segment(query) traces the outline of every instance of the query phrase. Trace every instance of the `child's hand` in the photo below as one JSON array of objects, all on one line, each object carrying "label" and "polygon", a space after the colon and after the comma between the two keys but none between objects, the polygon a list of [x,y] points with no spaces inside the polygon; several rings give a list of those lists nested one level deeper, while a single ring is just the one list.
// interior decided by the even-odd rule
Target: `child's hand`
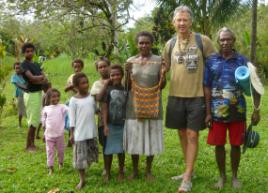
[{"label": "child's hand", "polygon": [[125,65],[125,69],[127,72],[131,72],[132,68],[132,63],[130,62],[126,62]]},{"label": "child's hand", "polygon": [[210,129],[211,128],[212,116],[211,114],[207,114],[205,119],[205,123],[208,128]]},{"label": "child's hand", "polygon": [[70,139],[71,144],[74,144],[74,136],[72,132],[70,135],[69,141]]},{"label": "child's hand", "polygon": [[109,128],[107,126],[105,127],[104,128],[104,135],[107,136],[108,136],[109,132]]},{"label": "child's hand", "polygon": [[109,85],[109,84],[111,81],[110,77],[109,79],[104,80],[104,84],[105,86]]},{"label": "child's hand", "polygon": [[167,71],[166,67],[164,66],[162,66],[161,69],[160,76],[162,80],[164,78]]}]

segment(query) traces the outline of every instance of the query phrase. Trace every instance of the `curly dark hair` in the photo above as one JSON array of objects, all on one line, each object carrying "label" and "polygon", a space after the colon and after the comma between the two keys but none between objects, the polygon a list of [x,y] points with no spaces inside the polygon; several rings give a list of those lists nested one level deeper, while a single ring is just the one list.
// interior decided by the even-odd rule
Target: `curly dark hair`
[{"label": "curly dark hair", "polygon": [[80,72],[76,74],[73,76],[73,86],[76,88],[78,88],[80,80],[83,78],[86,78],[88,81],[88,79],[85,73]]},{"label": "curly dark hair", "polygon": [[72,64],[71,64],[73,68],[74,63],[79,63],[83,69],[84,65],[84,63],[82,59],[76,59],[74,60],[73,60]]},{"label": "curly dark hair", "polygon": [[31,43],[24,43],[21,49],[21,52],[24,54],[26,51],[26,49],[31,48],[34,50],[35,50],[35,46]]},{"label": "curly dark hair", "polygon": [[111,65],[111,64],[110,60],[106,57],[104,56],[102,56],[95,62],[96,68],[98,71],[98,66],[99,62],[103,61],[104,62],[109,66]]},{"label": "curly dark hair", "polygon": [[122,66],[118,64],[113,64],[115,65],[112,65],[110,69],[113,70],[115,69],[120,71],[120,72],[123,78],[124,74],[124,71]]},{"label": "curly dark hair", "polygon": [[152,35],[153,34],[147,31],[143,31],[139,32],[136,36],[135,41],[136,39],[136,43],[138,43],[139,36],[140,37],[142,36],[149,37],[151,43],[153,44],[154,42],[154,36]]},{"label": "curly dark hair", "polygon": [[13,68],[14,70],[16,66],[20,66],[20,62],[16,62],[13,64]]}]

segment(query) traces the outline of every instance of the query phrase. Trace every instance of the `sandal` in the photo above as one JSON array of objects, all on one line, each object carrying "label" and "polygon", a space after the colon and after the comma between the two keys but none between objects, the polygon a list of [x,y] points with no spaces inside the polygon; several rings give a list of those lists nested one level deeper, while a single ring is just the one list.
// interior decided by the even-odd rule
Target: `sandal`
[{"label": "sandal", "polygon": [[[184,174],[183,172],[183,174],[176,176],[171,177],[171,180],[183,180]],[[196,176],[195,172],[192,172],[191,178],[196,178]]]},{"label": "sandal", "polygon": [[182,182],[179,188],[178,187],[178,191],[179,193],[186,192],[190,192],[192,188],[192,184],[191,181],[182,181]]}]

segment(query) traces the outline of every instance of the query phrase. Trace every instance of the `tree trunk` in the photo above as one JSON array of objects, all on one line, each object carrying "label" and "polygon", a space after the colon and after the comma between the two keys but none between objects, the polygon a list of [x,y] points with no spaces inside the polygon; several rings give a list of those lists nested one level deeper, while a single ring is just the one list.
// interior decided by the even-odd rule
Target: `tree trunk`
[{"label": "tree trunk", "polygon": [[117,2],[117,0],[115,4],[115,2],[111,5],[112,7],[112,26],[111,26],[114,30],[113,34],[114,38],[113,36],[114,51],[114,55],[115,53],[116,57],[119,53],[118,44],[118,32],[116,28],[117,26]]},{"label": "tree trunk", "polygon": [[256,43],[257,27],[257,8],[258,0],[253,0],[252,3],[252,22],[251,39],[251,46],[250,57],[251,61],[255,66],[256,64]]}]

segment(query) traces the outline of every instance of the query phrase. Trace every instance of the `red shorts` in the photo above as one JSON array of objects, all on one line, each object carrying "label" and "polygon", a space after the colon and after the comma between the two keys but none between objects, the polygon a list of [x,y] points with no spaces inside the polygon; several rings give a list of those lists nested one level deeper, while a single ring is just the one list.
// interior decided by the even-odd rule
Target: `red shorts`
[{"label": "red shorts", "polygon": [[245,121],[240,121],[238,122],[232,122],[228,123],[218,122],[212,122],[211,129],[210,127],[208,136],[207,143],[211,145],[225,145],[226,143],[226,138],[227,128],[229,131],[229,141],[231,145],[239,146],[243,144],[244,140],[244,137],[246,129],[246,125]]}]

